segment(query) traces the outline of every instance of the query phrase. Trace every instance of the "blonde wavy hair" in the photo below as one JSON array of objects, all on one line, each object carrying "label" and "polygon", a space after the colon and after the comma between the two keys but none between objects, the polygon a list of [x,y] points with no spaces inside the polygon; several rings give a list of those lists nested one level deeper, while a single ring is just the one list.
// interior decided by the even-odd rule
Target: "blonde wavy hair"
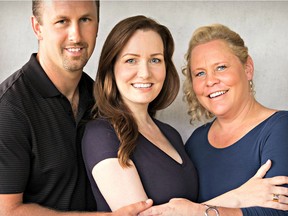
[{"label": "blonde wavy hair", "polygon": [[[194,48],[199,45],[215,40],[222,40],[226,42],[232,51],[239,59],[243,65],[247,62],[248,56],[248,49],[240,35],[228,28],[228,27],[221,24],[211,24],[213,25],[205,26],[201,27],[195,30],[189,43],[188,51],[185,56],[186,64],[182,69],[182,72],[185,76],[185,80],[183,86],[184,96],[183,100],[187,102],[188,106],[188,113],[191,117],[190,121],[191,125],[194,121],[198,121],[210,119],[214,117],[214,114],[210,112],[201,105],[197,98],[193,89],[192,79],[191,72],[191,53]],[[250,82],[251,90],[254,92],[252,79]]]}]

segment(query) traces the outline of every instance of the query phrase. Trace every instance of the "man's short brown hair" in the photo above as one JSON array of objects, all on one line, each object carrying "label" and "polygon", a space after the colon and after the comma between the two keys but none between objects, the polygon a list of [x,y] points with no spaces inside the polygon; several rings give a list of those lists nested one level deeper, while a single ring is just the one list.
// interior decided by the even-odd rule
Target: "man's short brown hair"
[{"label": "man's short brown hair", "polygon": [[[39,23],[42,24],[41,13],[41,5],[43,0],[32,0],[32,12],[33,14],[36,18]],[[97,17],[99,23],[99,17],[100,19],[99,14],[100,2],[99,0],[95,0],[95,2],[97,9]]]}]

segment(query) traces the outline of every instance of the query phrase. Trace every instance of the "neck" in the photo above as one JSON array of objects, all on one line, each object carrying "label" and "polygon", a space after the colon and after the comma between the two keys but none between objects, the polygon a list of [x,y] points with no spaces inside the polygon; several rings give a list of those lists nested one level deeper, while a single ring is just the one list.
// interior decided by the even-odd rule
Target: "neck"
[{"label": "neck", "polygon": [[150,104],[141,104],[131,103],[126,101],[125,103],[128,108],[129,108],[133,115],[138,125],[141,123],[145,124],[146,123],[151,119],[150,115],[148,113],[148,105]]},{"label": "neck", "polygon": [[139,130],[141,130],[141,128],[149,127],[149,125],[154,124],[154,123],[152,119],[147,110],[147,107],[145,106],[140,106],[134,107],[136,106],[131,107],[130,105],[129,109],[132,111],[133,115],[134,118],[138,126]]},{"label": "neck", "polygon": [[156,139],[158,138],[154,135],[160,133],[159,129],[158,128],[152,119],[150,115],[149,115],[147,111],[145,114],[141,115],[137,115],[135,118],[138,126],[138,130],[139,132],[153,143],[157,143],[158,142],[153,139],[157,138]]},{"label": "neck", "polygon": [[76,118],[78,112],[79,98],[79,88],[77,87],[72,96],[71,99],[67,98],[69,101],[70,102],[74,117]]},{"label": "neck", "polygon": [[269,109],[260,104],[254,99],[253,102],[247,104],[244,108],[240,109],[239,108],[239,112],[233,116],[229,118],[219,117],[215,120],[215,125],[223,130],[231,131],[236,128],[239,127],[244,127],[245,125],[253,127],[254,124],[254,126],[261,122],[275,112],[275,110]]},{"label": "neck", "polygon": [[58,66],[52,64],[47,61],[44,60],[42,55],[40,55],[40,51],[37,55],[37,59],[39,62],[41,66],[49,78],[60,92],[67,97],[69,101],[72,100],[73,97],[77,89],[77,87],[81,78],[82,74],[82,70],[78,71],[68,71],[63,68],[57,67]]},{"label": "neck", "polygon": [[244,123],[246,121],[257,116],[257,112],[259,115],[259,109],[260,111],[264,107],[257,102],[254,98],[250,98],[252,99],[247,103],[242,106],[242,107],[239,108],[238,107],[236,112],[221,116],[217,116],[217,118],[215,122],[217,122],[218,125],[223,128],[228,128],[232,126],[230,125],[240,125]]},{"label": "neck", "polygon": [[69,71],[59,67],[56,65],[49,63],[49,61],[45,61],[39,51],[37,55],[37,60],[38,60],[41,66],[49,78],[55,86],[69,101],[75,118],[76,118],[78,112],[79,96],[79,92],[78,85],[82,75],[82,70],[76,71]]},{"label": "neck", "polygon": [[209,141],[214,147],[221,148],[227,147],[233,144],[242,137],[263,121],[273,114],[276,110],[269,109],[263,106],[255,101],[254,103],[242,110],[232,117],[228,118],[218,117],[216,119],[212,125],[209,131],[208,136]]}]

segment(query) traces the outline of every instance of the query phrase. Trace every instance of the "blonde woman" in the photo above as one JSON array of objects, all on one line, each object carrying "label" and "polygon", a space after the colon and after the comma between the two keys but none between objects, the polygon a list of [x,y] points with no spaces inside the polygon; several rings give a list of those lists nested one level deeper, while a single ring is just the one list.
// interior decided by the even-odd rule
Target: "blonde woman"
[{"label": "blonde woman", "polygon": [[[186,150],[197,170],[199,178],[199,193],[198,202],[214,206],[206,206],[181,199],[174,199],[165,205],[151,208],[141,215],[190,215],[253,216],[257,215],[266,216],[287,215],[288,205],[287,193],[288,189],[277,185],[287,184],[288,168],[288,112],[267,108],[257,102],[254,96],[253,83],[254,68],[253,61],[243,40],[237,33],[222,25],[214,25],[201,27],[195,31],[190,42],[186,58],[187,66],[183,71],[186,77],[184,88],[185,98],[189,106],[189,113],[191,117],[191,122],[198,120],[212,119],[212,121],[195,130],[185,145]],[[261,179],[271,164],[271,160],[273,165],[266,175],[266,179]],[[253,177],[262,164],[268,161],[266,165]]]}]

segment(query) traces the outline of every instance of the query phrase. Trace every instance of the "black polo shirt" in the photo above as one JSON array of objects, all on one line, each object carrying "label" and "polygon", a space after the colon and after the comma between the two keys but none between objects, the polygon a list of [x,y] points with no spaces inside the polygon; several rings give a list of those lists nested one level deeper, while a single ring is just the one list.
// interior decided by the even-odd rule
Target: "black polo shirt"
[{"label": "black polo shirt", "polygon": [[89,181],[86,174],[81,151],[81,140],[85,122],[89,117],[91,108],[93,104],[93,98],[92,93],[93,81],[88,75],[83,72],[79,86],[80,97],[78,118],[74,119],[73,113],[69,102],[65,96],[61,94],[53,84],[41,67],[36,59],[36,54],[33,54],[28,63],[19,70],[13,74],[0,85],[0,194],[7,194],[24,193],[23,200],[24,203],[35,203],[58,210],[62,210],[66,211],[73,210],[83,211],[96,210],[96,205],[91,190]]}]

